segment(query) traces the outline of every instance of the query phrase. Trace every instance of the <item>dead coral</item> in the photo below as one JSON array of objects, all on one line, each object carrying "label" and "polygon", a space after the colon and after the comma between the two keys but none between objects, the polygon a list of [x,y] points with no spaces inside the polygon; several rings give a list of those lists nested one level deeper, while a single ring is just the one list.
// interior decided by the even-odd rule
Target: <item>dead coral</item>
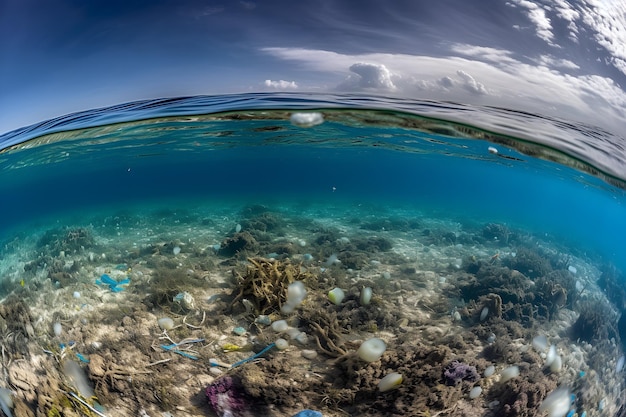
[{"label": "dead coral", "polygon": [[538,250],[527,247],[519,247],[516,251],[516,257],[507,257],[504,262],[504,264],[512,269],[514,269],[531,278],[536,278],[547,275],[548,273],[552,271],[552,267],[548,258],[538,251]]},{"label": "dead coral", "polygon": [[[426,412],[430,415],[434,415],[438,412],[453,407],[472,383],[465,381],[455,387],[443,384],[444,365],[450,357],[451,351],[445,346],[431,348],[418,343],[411,346],[390,347],[383,355],[380,361],[363,366],[351,359],[337,361],[337,367],[344,371],[339,375],[331,375],[323,392],[332,393],[331,387],[345,388],[339,391],[338,406],[351,415],[417,416]],[[403,382],[397,389],[381,395],[377,388],[378,383],[391,369],[403,375]]]},{"label": "dead coral", "polygon": [[286,300],[287,288],[294,281],[311,280],[312,274],[302,271],[299,265],[293,265],[288,260],[283,261],[260,258],[248,258],[249,264],[243,274],[234,269],[233,274],[236,280],[236,287],[230,295],[234,297],[228,307],[228,311],[245,299],[252,303],[256,314],[268,314],[279,310]]},{"label": "dead coral", "polygon": [[228,257],[237,255],[241,253],[256,253],[258,250],[258,244],[255,238],[247,231],[243,231],[225,239],[221,244],[218,253],[219,255]]},{"label": "dead coral", "polygon": [[303,310],[300,315],[301,325],[308,327],[308,333],[312,334],[316,342],[319,351],[331,357],[338,357],[347,353],[343,342],[342,334],[346,332],[340,325],[336,311],[330,311],[320,306],[316,306],[312,308]]},{"label": "dead coral", "polygon": [[538,366],[532,366],[528,363],[521,363],[519,367],[520,369],[520,377],[511,380],[504,384],[495,385],[493,389],[488,393],[487,398],[490,400],[498,400],[500,408],[495,415],[501,416],[534,416],[538,415],[538,408],[547,395],[555,389],[557,384],[557,378],[553,375],[546,376]]},{"label": "dead coral", "polygon": [[[476,322],[480,321],[489,320],[493,318],[502,318],[503,309],[502,304],[502,298],[496,294],[491,293],[486,295],[479,298],[476,303],[476,307],[474,311],[473,317]],[[484,316],[483,320],[481,320],[484,311],[485,316]],[[483,310],[486,308],[488,310]]]},{"label": "dead coral", "polygon": [[482,232],[482,236],[489,242],[497,241],[502,243],[506,245],[510,241],[513,234],[512,232],[506,225],[498,223],[489,223],[483,227]]},{"label": "dead coral", "polygon": [[570,329],[572,340],[582,340],[591,343],[609,339],[615,337],[619,338],[617,327],[618,319],[616,315],[608,306],[598,303],[587,302],[581,306],[579,317]]},{"label": "dead coral", "polygon": [[76,228],[69,228],[48,230],[39,240],[37,243],[37,247],[53,256],[58,256],[61,251],[68,253],[76,252],[80,250],[84,250],[93,247],[95,244],[95,240],[90,229],[80,227]]},{"label": "dead coral", "polygon": [[152,308],[157,307],[167,311],[171,311],[175,313],[184,313],[179,303],[174,302],[175,295],[186,291],[190,292],[198,288],[206,287],[206,281],[196,273],[189,270],[164,268],[160,268],[155,270],[149,284],[148,294],[143,302],[147,307]]}]

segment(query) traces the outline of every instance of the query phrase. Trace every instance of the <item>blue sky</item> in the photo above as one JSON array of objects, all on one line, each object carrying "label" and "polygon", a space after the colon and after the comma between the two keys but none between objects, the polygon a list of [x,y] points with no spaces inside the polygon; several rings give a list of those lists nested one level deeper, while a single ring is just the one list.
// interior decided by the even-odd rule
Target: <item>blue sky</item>
[{"label": "blue sky", "polygon": [[605,0],[445,0],[437,1],[405,0],[304,1],[282,0],[252,1],[194,1],[0,0],[0,134],[20,127],[68,113],[141,99],[187,95],[267,91],[360,92],[497,106],[540,113],[596,124],[622,135],[626,115],[626,2]]}]

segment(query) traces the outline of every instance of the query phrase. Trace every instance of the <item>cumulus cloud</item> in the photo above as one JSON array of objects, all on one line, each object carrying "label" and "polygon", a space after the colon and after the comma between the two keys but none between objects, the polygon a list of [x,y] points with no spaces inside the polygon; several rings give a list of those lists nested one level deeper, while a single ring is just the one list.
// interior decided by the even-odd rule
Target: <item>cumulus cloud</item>
[{"label": "cumulus cloud", "polygon": [[457,75],[461,78],[463,87],[472,93],[479,94],[487,94],[487,91],[483,84],[476,81],[471,75],[466,72],[462,70],[457,70]]},{"label": "cumulus cloud", "polygon": [[275,81],[268,79],[264,82],[264,86],[271,88],[284,90],[287,89],[297,89],[298,87],[297,83],[294,81],[289,81],[281,80]]},{"label": "cumulus cloud", "polygon": [[365,89],[388,90],[395,90],[396,88],[392,80],[392,74],[386,66],[382,64],[366,63],[355,63],[348,68],[352,73],[348,77],[339,87],[339,89]]},{"label": "cumulus cloud", "polygon": [[[610,78],[580,74],[581,70],[577,68],[575,74],[563,73],[562,68],[574,70],[574,63],[547,56],[535,58],[535,62],[544,62],[539,65],[514,59],[507,51],[468,45],[455,45],[454,50],[463,49],[467,56],[436,57],[400,54],[382,54],[378,53],[351,55],[322,50],[291,48],[264,48],[264,52],[282,60],[294,62],[314,72],[318,78],[325,73],[325,83],[332,84],[332,80],[345,90],[352,91],[375,86],[382,88],[394,86],[394,94],[425,99],[450,100],[523,110],[596,124],[600,122],[597,115],[602,114],[602,125],[622,128],[626,116],[626,92]],[[370,64],[354,64],[365,62]]]},{"label": "cumulus cloud", "polygon": [[447,89],[449,89],[453,87],[456,84],[454,80],[449,76],[445,76],[438,80],[438,84]]}]

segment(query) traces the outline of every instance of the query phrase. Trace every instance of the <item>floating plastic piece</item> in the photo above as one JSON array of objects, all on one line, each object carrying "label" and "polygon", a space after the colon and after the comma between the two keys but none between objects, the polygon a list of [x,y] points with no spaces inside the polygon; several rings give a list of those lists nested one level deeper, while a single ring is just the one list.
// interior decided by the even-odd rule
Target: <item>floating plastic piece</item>
[{"label": "floating plastic piece", "polygon": [[291,417],[323,417],[322,413],[320,412],[308,409],[306,409],[299,412],[293,416]]},{"label": "floating plastic piece", "polygon": [[567,413],[566,417],[573,417],[575,414],[575,410],[571,410]]},{"label": "floating plastic piece", "polygon": [[291,123],[297,126],[302,127],[312,127],[320,124],[324,122],[324,119],[322,113],[316,112],[296,112],[291,115],[290,119]]},{"label": "floating plastic piece", "polygon": [[110,290],[113,292],[120,292],[124,290],[122,286],[130,283],[130,278],[127,278],[121,281],[117,281],[109,276],[108,274],[104,274],[98,279],[96,279],[96,284],[109,286]]},{"label": "floating plastic piece", "polygon": [[245,334],[246,332],[245,328],[241,327],[236,327],[233,329],[233,333],[239,336],[241,336]]}]

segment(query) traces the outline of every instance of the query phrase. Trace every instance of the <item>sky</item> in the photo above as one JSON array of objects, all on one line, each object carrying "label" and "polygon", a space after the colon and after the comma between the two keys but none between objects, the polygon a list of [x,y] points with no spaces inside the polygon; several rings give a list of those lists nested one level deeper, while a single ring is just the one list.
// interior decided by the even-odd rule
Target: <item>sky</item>
[{"label": "sky", "polygon": [[626,0],[436,0],[322,0],[310,1],[276,0],[241,1],[177,0],[0,0],[0,133],[73,112],[151,98],[267,91],[339,93],[347,92],[450,101],[515,109],[596,125],[623,136],[626,115]]}]

